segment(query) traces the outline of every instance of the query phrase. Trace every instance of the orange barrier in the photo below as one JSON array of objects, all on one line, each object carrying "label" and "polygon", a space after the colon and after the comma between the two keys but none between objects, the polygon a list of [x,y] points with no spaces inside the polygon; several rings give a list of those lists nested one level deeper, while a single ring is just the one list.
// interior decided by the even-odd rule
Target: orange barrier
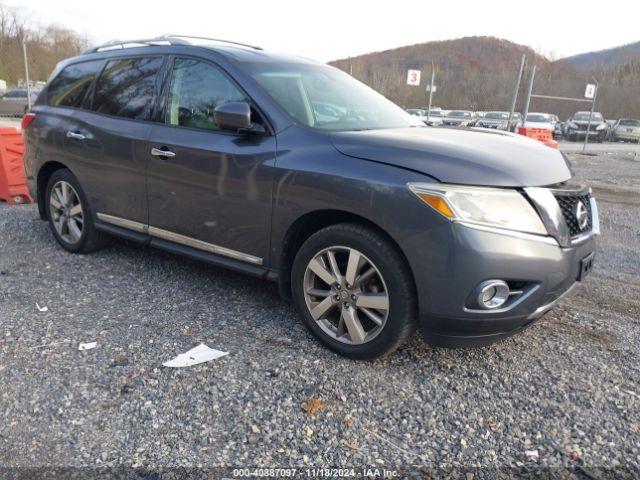
[{"label": "orange barrier", "polygon": [[0,127],[0,200],[4,200],[9,204],[33,203],[33,199],[29,195],[24,173],[23,162],[24,142],[21,134],[15,128],[9,127]]},{"label": "orange barrier", "polygon": [[519,127],[519,134],[523,135],[541,142],[552,148],[558,148],[558,142],[553,139],[553,135],[551,131],[547,129],[530,128]]}]

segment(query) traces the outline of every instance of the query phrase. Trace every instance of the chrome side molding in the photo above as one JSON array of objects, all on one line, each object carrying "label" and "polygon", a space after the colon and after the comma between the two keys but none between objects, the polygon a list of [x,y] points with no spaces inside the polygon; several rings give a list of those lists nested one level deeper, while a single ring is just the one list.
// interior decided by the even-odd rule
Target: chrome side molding
[{"label": "chrome side molding", "polygon": [[159,238],[170,241],[201,250],[227,257],[243,261],[257,265],[262,265],[264,259],[252,255],[193,238],[138,222],[102,213],[96,213],[99,220],[124,228],[147,234],[153,237]]},{"label": "chrome side molding", "polygon": [[143,233],[148,233],[148,226],[142,223],[102,213],[97,213],[97,218],[102,221],[121,227]]}]

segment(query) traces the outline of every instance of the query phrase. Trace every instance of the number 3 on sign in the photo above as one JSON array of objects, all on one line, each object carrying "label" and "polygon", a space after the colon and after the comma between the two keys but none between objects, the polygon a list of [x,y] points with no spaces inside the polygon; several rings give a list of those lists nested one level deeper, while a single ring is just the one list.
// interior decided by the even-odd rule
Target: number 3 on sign
[{"label": "number 3 on sign", "polygon": [[419,86],[420,84],[421,71],[419,70],[408,70],[407,79],[407,84],[410,85],[415,86]]}]

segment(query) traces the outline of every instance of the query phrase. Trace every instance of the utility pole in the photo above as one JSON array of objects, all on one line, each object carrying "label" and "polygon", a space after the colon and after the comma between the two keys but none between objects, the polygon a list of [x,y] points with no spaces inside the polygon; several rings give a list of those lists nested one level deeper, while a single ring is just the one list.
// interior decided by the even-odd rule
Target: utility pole
[{"label": "utility pole", "polygon": [[23,57],[24,59],[25,77],[27,93],[27,105],[29,111],[32,107],[31,102],[31,93],[29,75],[28,62],[27,58],[26,43],[23,35],[22,41]]},{"label": "utility pole", "polygon": [[582,155],[586,152],[588,142],[588,138],[590,133],[590,129],[592,117],[594,112],[595,104],[597,96],[598,88],[598,81],[593,76],[592,78],[595,84],[594,94],[591,107],[588,121],[587,130],[585,134],[585,138],[583,146]]},{"label": "utility pole", "polygon": [[430,112],[432,104],[432,100],[434,84],[435,76],[434,62],[432,60],[432,73],[430,86],[429,91],[429,100],[428,104],[427,121],[428,123],[430,120]]},{"label": "utility pole", "polygon": [[511,108],[510,106],[508,125],[510,125],[514,114],[518,94],[523,73],[526,60],[526,55],[523,54],[522,57],[519,71],[516,84],[514,90],[512,97]]},{"label": "utility pole", "polygon": [[529,112],[529,108],[533,87],[536,71],[536,65],[534,64],[531,71],[527,88],[524,106],[523,115],[523,125],[526,121],[526,118]]}]

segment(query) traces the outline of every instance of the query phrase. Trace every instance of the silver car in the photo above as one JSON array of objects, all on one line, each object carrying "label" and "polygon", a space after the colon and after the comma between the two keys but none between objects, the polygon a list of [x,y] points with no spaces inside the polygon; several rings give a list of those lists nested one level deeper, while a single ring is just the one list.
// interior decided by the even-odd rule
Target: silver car
[{"label": "silver car", "polygon": [[612,129],[611,136],[614,141],[625,141],[640,142],[640,120],[632,119],[620,119]]},{"label": "silver car", "polygon": [[[11,115],[22,116],[26,111],[28,107],[27,94],[27,89],[13,89],[15,90],[10,90],[0,96],[0,115]],[[34,103],[40,91],[31,90],[31,102]]]}]

